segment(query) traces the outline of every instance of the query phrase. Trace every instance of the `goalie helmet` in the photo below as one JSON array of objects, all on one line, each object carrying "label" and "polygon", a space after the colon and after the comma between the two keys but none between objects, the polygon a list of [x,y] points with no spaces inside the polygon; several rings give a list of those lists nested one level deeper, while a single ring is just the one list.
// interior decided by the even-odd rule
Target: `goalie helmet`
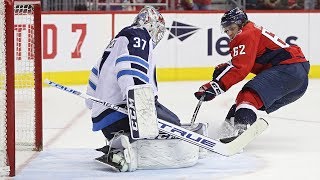
[{"label": "goalie helmet", "polygon": [[222,16],[221,21],[221,25],[222,29],[229,26],[234,23],[236,24],[241,28],[244,24],[244,23],[248,21],[248,18],[245,12],[243,11],[238,7],[237,7],[228,11]]},{"label": "goalie helmet", "polygon": [[155,8],[150,6],[146,6],[140,11],[134,20],[133,25],[140,26],[146,28],[150,35],[152,39],[152,40],[155,44],[155,45],[163,38],[165,30],[165,22],[163,17]]}]

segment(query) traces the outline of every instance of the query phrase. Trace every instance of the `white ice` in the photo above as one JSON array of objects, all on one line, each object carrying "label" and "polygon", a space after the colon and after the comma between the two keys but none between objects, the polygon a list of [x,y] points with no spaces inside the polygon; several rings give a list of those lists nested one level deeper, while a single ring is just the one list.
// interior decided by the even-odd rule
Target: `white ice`
[{"label": "white ice", "polygon": [[[271,114],[259,112],[258,115],[266,119],[270,125],[266,131],[245,148],[243,153],[230,157],[224,157],[213,153],[208,158],[200,160],[198,164],[192,167],[179,169],[155,170],[140,170],[130,173],[119,173],[113,172],[107,167],[92,160],[101,154],[93,149],[104,146],[104,139],[101,132],[91,132],[91,125],[90,112],[85,108],[83,99],[53,88],[44,88],[43,95],[44,141],[44,150],[39,153],[30,154],[20,153],[17,158],[17,174],[15,179],[99,179],[180,179],[241,179],[245,180],[296,179],[315,180],[320,179],[320,142],[320,123],[318,115],[320,98],[320,80],[311,80],[306,94],[299,100]],[[193,93],[204,81],[194,82],[159,82],[159,98],[160,102],[176,113],[184,123],[190,122],[197,100],[193,97]],[[209,135],[214,138],[217,127],[221,124],[241,87],[244,82],[233,87],[229,91],[210,102],[203,103],[196,120],[198,122],[209,122]],[[78,90],[85,91],[85,86],[72,86]]]}]

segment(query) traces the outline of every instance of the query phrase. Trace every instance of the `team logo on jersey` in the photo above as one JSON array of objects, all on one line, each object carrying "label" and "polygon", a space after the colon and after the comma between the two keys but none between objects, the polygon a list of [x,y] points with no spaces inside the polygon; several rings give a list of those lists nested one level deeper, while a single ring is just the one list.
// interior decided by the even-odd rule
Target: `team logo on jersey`
[{"label": "team logo on jersey", "polygon": [[169,32],[168,40],[173,38],[177,38],[181,41],[183,41],[189,37],[197,32],[200,28],[190,25],[175,21],[173,21],[171,27],[169,28],[167,28]]}]

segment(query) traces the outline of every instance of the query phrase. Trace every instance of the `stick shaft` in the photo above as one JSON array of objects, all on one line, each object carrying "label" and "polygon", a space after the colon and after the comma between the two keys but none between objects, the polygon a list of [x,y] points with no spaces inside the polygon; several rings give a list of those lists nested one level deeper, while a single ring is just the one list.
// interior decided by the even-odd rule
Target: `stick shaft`
[{"label": "stick shaft", "polygon": [[195,122],[196,118],[200,108],[204,98],[204,96],[202,96],[199,101],[196,107],[191,120],[191,127]]},{"label": "stick shaft", "polygon": [[84,99],[88,99],[101,104],[108,107],[109,108],[113,109],[122,113],[127,114],[127,110],[123,108],[113,104],[100,100],[85,93],[83,93],[81,92],[66,86],[64,86],[60,84],[54,82],[47,79],[44,82],[49,85],[56,88],[61,90],[72,94],[80,97]]}]

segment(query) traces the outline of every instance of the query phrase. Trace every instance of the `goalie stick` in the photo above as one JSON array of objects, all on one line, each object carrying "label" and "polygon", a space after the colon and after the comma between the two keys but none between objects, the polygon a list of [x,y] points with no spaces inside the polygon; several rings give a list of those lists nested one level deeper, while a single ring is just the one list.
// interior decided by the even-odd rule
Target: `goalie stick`
[{"label": "goalie stick", "polygon": [[[234,140],[228,143],[223,143],[218,140],[215,140],[197,133],[175,125],[163,120],[158,119],[158,126],[159,130],[163,132],[190,143],[203,148],[222,155],[226,156],[230,156],[235,154],[239,152],[268,127],[268,123],[263,118],[259,118],[256,122],[253,123],[250,127]],[[117,111],[127,114],[127,110],[118,106],[109,103],[98,99],[81,92],[46,79],[45,83],[51,86],[70,93],[76,95],[85,99],[89,99],[97,103],[99,103]]]}]

